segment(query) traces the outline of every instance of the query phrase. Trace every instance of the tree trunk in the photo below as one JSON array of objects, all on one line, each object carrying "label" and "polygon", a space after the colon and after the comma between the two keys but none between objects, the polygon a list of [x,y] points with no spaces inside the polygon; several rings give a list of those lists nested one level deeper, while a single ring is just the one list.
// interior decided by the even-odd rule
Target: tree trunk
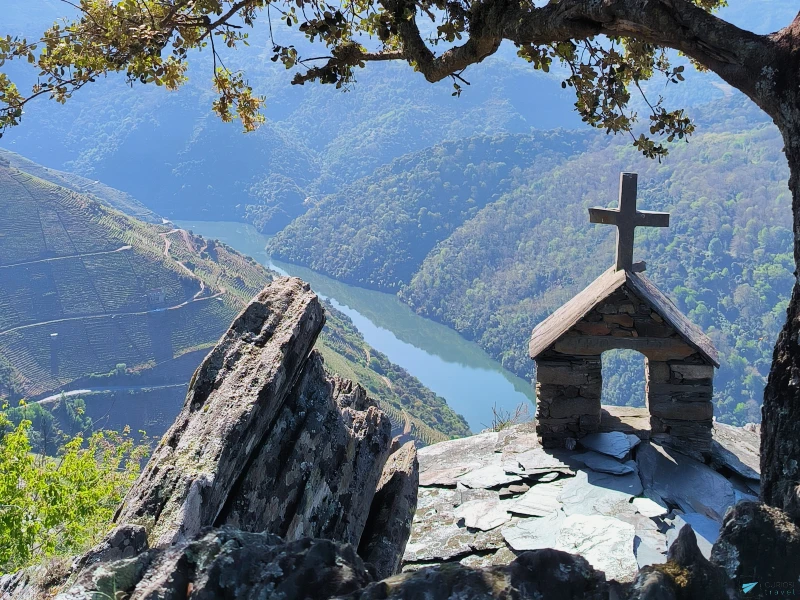
[{"label": "tree trunk", "polygon": [[[786,154],[790,169],[789,187],[792,193],[793,226],[794,230],[795,281],[787,314],[787,320],[777,340],[762,409],[761,452],[761,501],[786,511],[795,522],[800,524],[800,285],[799,281],[800,273],[800,118],[792,126],[779,125],[784,138]],[[800,111],[800,103],[796,103],[788,112]]]}]

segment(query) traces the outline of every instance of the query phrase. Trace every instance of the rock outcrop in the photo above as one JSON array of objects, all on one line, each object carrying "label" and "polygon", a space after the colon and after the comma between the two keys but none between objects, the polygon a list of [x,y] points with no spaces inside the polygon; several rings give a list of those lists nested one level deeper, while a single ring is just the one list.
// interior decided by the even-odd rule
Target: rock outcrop
[{"label": "rock outcrop", "polygon": [[400,572],[401,562],[410,533],[417,504],[419,481],[419,467],[416,448],[414,442],[407,442],[390,456],[385,466],[375,494],[359,547],[359,553],[372,567],[378,578],[390,577]]},{"label": "rock outcrop", "polygon": [[[401,447],[390,439],[390,422],[359,384],[326,374],[322,357],[311,349],[325,319],[317,298],[301,280],[286,278],[272,283],[243,312],[196,372],[183,410],[117,513],[118,526],[105,541],[74,561],[0,577],[0,598],[34,599],[59,592],[61,600],[87,600],[99,597],[154,598],[412,599],[421,598],[668,600],[733,598],[744,582],[777,580],[800,583],[800,530],[784,512],[750,501],[758,487],[757,433],[719,429],[710,466],[633,435],[630,429],[584,437],[580,450],[548,450],[539,443],[533,422],[417,450],[412,441]],[[748,447],[742,453],[736,438]]]},{"label": "rock outcrop", "polygon": [[282,278],[266,287],[236,318],[228,331],[199,367],[192,379],[183,409],[161,441],[141,475],[126,497],[115,517],[117,523],[140,523],[146,527],[152,545],[168,544],[194,537],[204,527],[213,525],[232,491],[245,475],[246,468],[271,430],[284,403],[301,374],[306,361],[324,324],[324,311],[317,297],[304,282],[296,278]]}]

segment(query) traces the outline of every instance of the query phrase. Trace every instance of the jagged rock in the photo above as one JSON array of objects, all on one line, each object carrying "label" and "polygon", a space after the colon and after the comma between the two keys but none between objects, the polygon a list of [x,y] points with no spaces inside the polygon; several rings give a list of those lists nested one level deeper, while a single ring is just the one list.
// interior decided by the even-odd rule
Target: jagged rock
[{"label": "jagged rock", "polygon": [[524,553],[508,565],[492,567],[479,571],[457,563],[425,568],[371,584],[362,591],[349,596],[349,600],[406,600],[427,598],[436,599],[458,599],[465,598],[482,600],[514,598],[520,600],[556,599],[561,600],[607,600],[609,596],[609,587],[602,572],[595,571],[585,558],[549,549]]},{"label": "jagged rock", "polygon": [[728,507],[734,504],[735,498],[733,487],[726,478],[704,464],[676,451],[649,443],[644,443],[637,449],[636,458],[642,482],[648,491],[656,494],[666,501],[678,506],[685,512],[698,512],[720,522]]},{"label": "jagged rock", "polygon": [[795,559],[800,555],[800,529],[784,511],[759,503],[751,502],[742,502],[734,507],[725,517],[718,540],[713,547],[711,555],[712,562],[723,567],[738,589],[743,583],[756,582],[794,582],[795,590],[800,584],[800,560]]},{"label": "jagged rock", "polygon": [[576,476],[567,481],[559,498],[567,515],[573,514],[614,516],[620,513],[631,513],[635,510],[630,503],[633,497],[641,494],[643,490],[639,477],[635,472],[620,476],[590,471],[579,471]]},{"label": "jagged rock", "polygon": [[488,432],[483,434],[437,443],[419,450],[420,478],[420,486],[427,486],[438,485],[443,486],[456,486],[456,478],[469,472],[484,467],[494,454],[499,434],[495,432]]},{"label": "jagged rock", "polygon": [[595,471],[616,475],[622,475],[636,472],[636,467],[634,461],[629,461],[623,463],[612,457],[592,451],[579,454],[573,456],[574,459],[584,464],[589,468]]},{"label": "jagged rock", "polygon": [[378,409],[362,387],[347,380],[326,376],[321,355],[314,351],[304,367],[301,378],[289,395],[242,476],[215,520],[217,526],[229,526],[246,531],[275,533],[288,541],[310,536],[358,544],[369,514],[371,504],[391,446],[391,425],[387,416]]},{"label": "jagged rock", "polygon": [[711,457],[713,465],[718,468],[725,467],[737,473],[743,477],[756,480],[760,479],[760,435],[753,431],[716,422],[715,421],[712,432],[713,436]]},{"label": "jagged rock", "polygon": [[580,439],[579,442],[584,448],[622,460],[630,451],[632,447],[631,439],[624,433],[618,431],[610,432],[592,433]]},{"label": "jagged rock", "polygon": [[315,600],[347,595],[363,588],[373,580],[353,546],[322,539],[304,539],[286,542],[271,534],[248,533],[225,528],[207,530],[195,540],[147,551],[135,558],[96,564],[83,572],[67,591],[57,596],[57,600],[93,600],[99,597],[113,598],[123,594],[132,600],[148,598],[190,598],[200,600],[222,598],[250,599],[277,598]]},{"label": "jagged rock", "polygon": [[560,480],[547,483],[537,484],[509,505],[508,509],[513,513],[532,516],[545,516],[554,512],[561,508],[561,503],[559,497],[563,490],[564,484],[564,480]]},{"label": "jagged rock", "polygon": [[367,521],[359,546],[359,554],[374,570],[377,578],[384,578],[399,573],[401,562],[410,533],[418,496],[419,468],[416,447],[412,440],[391,454],[384,468],[374,496]]},{"label": "jagged rock", "polygon": [[689,525],[695,533],[697,545],[701,553],[705,558],[710,558],[713,545],[719,537],[720,526],[719,522],[704,515],[697,513],[687,513],[683,514],[678,514],[671,520],[665,521],[673,527],[666,532],[667,543],[670,547],[678,537],[679,533],[685,525]]},{"label": "jagged rock", "polygon": [[88,551],[74,562],[72,571],[76,572],[95,563],[106,562],[134,557],[146,550],[148,546],[147,535],[144,527],[136,525],[125,524],[117,527],[99,544]]},{"label": "jagged rock", "polygon": [[205,526],[212,525],[276,417],[297,380],[324,322],[323,307],[307,284],[296,278],[281,278],[266,287],[236,318],[228,331],[206,358],[193,376],[183,409],[164,437],[115,516],[117,523],[140,523],[147,527],[150,538],[158,545],[192,537]]},{"label": "jagged rock", "polygon": [[723,570],[704,557],[698,548],[695,535],[690,526],[685,525],[680,531],[676,540],[669,549],[667,563],[645,567],[639,571],[631,591],[630,600],[695,600],[703,598],[722,600],[728,598],[732,599],[736,597]]}]

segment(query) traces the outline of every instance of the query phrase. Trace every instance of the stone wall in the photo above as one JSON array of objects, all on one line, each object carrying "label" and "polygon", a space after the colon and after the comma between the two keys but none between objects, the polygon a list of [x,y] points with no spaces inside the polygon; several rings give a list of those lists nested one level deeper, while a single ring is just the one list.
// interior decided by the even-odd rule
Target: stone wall
[{"label": "stone wall", "polygon": [[604,351],[615,349],[631,349],[639,351],[646,358],[647,404],[650,411],[653,439],[695,456],[705,455],[710,451],[713,408],[712,399],[713,366],[653,310],[626,288],[621,288],[600,303],[537,358],[537,431],[545,447],[563,447],[565,438],[579,438],[599,429],[602,382],[601,356]]}]

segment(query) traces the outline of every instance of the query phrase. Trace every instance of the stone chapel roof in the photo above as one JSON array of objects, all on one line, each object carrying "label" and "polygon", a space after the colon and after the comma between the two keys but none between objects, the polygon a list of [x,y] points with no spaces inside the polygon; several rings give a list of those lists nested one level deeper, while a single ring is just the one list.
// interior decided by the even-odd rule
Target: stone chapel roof
[{"label": "stone chapel roof", "polygon": [[686,342],[697,350],[715,367],[719,367],[718,354],[711,340],[677,308],[673,302],[666,296],[644,275],[626,270],[617,270],[612,267],[595,280],[581,292],[536,326],[532,333],[529,348],[531,358],[535,358],[547,349],[566,333],[600,303],[623,286],[628,288],[639,298],[650,305],[651,309],[663,318]]}]

